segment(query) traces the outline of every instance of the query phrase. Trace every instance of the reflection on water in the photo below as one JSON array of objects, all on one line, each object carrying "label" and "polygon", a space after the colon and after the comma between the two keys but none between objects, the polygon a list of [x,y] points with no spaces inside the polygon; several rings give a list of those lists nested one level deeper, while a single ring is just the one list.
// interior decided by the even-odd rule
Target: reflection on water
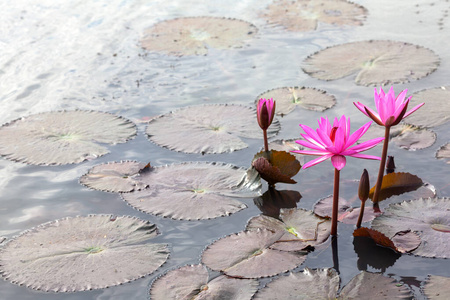
[{"label": "reflection on water", "polygon": [[[431,49],[440,57],[441,63],[437,71],[423,79],[396,86],[397,91],[407,88],[410,94],[425,89],[448,85],[450,74],[450,53],[442,39],[450,34],[450,20],[444,12],[450,9],[449,2],[432,0],[398,1],[354,1],[367,8],[369,14],[363,26],[341,28],[320,23],[317,31],[303,33],[287,32],[280,26],[268,25],[257,13],[273,1],[267,0],[224,1],[210,0],[131,0],[93,1],[79,0],[59,3],[49,0],[22,0],[1,2],[2,22],[0,33],[0,123],[4,123],[37,112],[66,109],[90,109],[116,113],[132,120],[145,119],[190,105],[231,103],[253,106],[257,95],[272,88],[304,86],[325,90],[336,97],[337,105],[323,113],[299,109],[280,118],[282,128],[276,139],[298,139],[300,131],[299,123],[314,125],[318,117],[326,115],[332,117],[345,114],[360,126],[367,121],[353,105],[353,100],[371,104],[373,92],[371,87],[356,86],[351,77],[329,82],[313,79],[301,71],[302,61],[309,55],[326,47],[342,43],[371,39],[387,39],[412,43]],[[145,123],[139,123],[137,138],[124,144],[108,147],[111,153],[101,158],[79,164],[56,167],[35,167],[0,159],[0,237],[10,238],[22,231],[48,221],[70,216],[98,213],[136,216],[157,224],[162,234],[154,242],[170,242],[172,254],[167,263],[153,275],[137,281],[103,290],[70,294],[41,293],[0,280],[0,299],[104,299],[147,298],[148,288],[154,278],[171,269],[190,263],[197,264],[204,248],[211,242],[231,233],[243,230],[248,219],[260,213],[259,206],[269,214],[277,214],[278,208],[264,206],[265,200],[256,200],[257,208],[250,199],[243,199],[249,208],[228,217],[197,222],[177,221],[152,216],[136,211],[114,194],[94,191],[78,184],[78,178],[96,164],[127,159],[151,163],[155,166],[190,161],[218,161],[248,167],[254,155],[262,146],[262,140],[245,140],[249,147],[232,153],[215,155],[185,154],[160,148],[147,140],[144,134]],[[172,57],[142,50],[139,43],[145,29],[160,21],[178,17],[203,15],[236,18],[250,22],[259,28],[257,36],[249,40],[243,48],[223,50],[209,48],[207,56]],[[361,270],[382,271],[410,285],[415,285],[429,274],[448,276],[449,261],[404,255],[398,257],[390,250],[356,241],[353,246],[352,226],[342,224],[339,229],[339,267],[343,285]],[[448,180],[448,164],[435,158],[435,152],[448,141],[449,123],[435,128],[437,140],[431,148],[409,152],[390,144],[389,155],[395,156],[396,171],[415,174],[435,187],[438,197],[450,195]],[[281,193],[290,190],[284,206],[312,209],[314,202],[332,193],[330,166],[325,163],[312,169],[302,170],[293,178],[299,183],[292,185],[276,184]],[[349,200],[355,198],[357,185],[350,183],[358,179],[363,168],[368,169],[373,181],[379,162],[358,162],[349,158],[348,167],[342,172],[341,195]],[[317,249],[304,263],[311,267],[332,267],[331,243],[326,249]],[[371,155],[379,155],[380,147],[370,150]],[[416,296],[421,299],[418,289],[413,287]]]}]

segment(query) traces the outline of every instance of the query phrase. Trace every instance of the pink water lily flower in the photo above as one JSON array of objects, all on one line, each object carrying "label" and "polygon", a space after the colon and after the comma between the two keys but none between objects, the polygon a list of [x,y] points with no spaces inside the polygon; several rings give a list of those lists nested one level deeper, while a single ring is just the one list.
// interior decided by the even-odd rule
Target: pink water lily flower
[{"label": "pink water lily flower", "polygon": [[400,121],[408,116],[425,104],[423,103],[416,106],[408,112],[406,112],[411,96],[406,101],[405,98],[407,91],[405,88],[396,98],[392,86],[386,95],[381,87],[379,94],[375,88],[374,98],[377,112],[376,112],[359,102],[354,102],[354,105],[362,112],[369,117],[379,125],[388,127],[397,125]]},{"label": "pink water lily flower", "polygon": [[333,165],[337,170],[341,170],[345,166],[346,162],[345,156],[349,156],[357,158],[380,160],[380,157],[362,154],[359,153],[372,148],[385,139],[383,137],[372,139],[358,145],[352,146],[366,133],[372,122],[368,122],[352,134],[350,134],[350,119],[343,116],[338,120],[336,117],[332,126],[327,117],[323,118],[318,121],[319,127],[316,131],[305,125],[300,124],[300,127],[304,130],[305,134],[300,134],[305,140],[297,140],[296,143],[314,150],[297,150],[292,152],[309,155],[321,156],[303,165],[303,170],[320,163],[330,158]]},{"label": "pink water lily flower", "polygon": [[267,130],[268,128],[271,124],[273,120],[275,113],[275,102],[272,98],[270,99],[261,98],[258,103],[257,108],[257,120],[259,125],[263,130]]}]

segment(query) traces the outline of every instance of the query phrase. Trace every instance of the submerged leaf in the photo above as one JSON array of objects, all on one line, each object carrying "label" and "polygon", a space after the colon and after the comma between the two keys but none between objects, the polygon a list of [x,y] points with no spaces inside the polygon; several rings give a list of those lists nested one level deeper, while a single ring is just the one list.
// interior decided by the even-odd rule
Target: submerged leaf
[{"label": "submerged leaf", "polygon": [[259,14],[271,24],[278,24],[291,31],[311,31],[316,29],[319,22],[342,26],[347,25],[352,25],[356,26],[361,25],[365,19],[368,11],[362,6],[342,0],[299,0],[295,1],[283,0],[278,0],[267,7],[267,11]]},{"label": "submerged leaf", "polygon": [[334,106],[336,102],[336,100],[334,96],[328,94],[324,91],[313,88],[299,87],[284,87],[267,91],[257,97],[258,101],[261,98],[271,98],[276,99],[277,106],[276,113],[278,115],[284,115],[292,112],[297,105],[307,110],[318,111],[322,112]]},{"label": "submerged leaf", "polygon": [[150,165],[133,161],[124,161],[120,162],[111,162],[104,164],[97,165],[90,169],[88,173],[84,175],[80,178],[80,183],[88,187],[102,191],[117,192],[129,192],[135,190],[140,190],[146,188],[147,185],[141,182],[139,176],[140,172],[146,168],[150,168]]},{"label": "submerged leaf", "polygon": [[165,262],[170,254],[166,244],[155,244],[147,242],[158,235],[157,227],[147,221],[128,216],[119,217],[108,215],[91,215],[86,217],[67,218],[47,223],[26,231],[16,238],[9,241],[0,251],[0,272],[5,279],[17,284],[43,291],[70,292],[104,288],[121,284],[143,277],[153,272]]},{"label": "submerged leaf", "polygon": [[107,154],[109,150],[100,144],[111,144],[123,143],[136,136],[136,126],[130,121],[121,117],[107,113],[102,112],[77,110],[75,111],[59,111],[42,113],[15,120],[0,127],[0,154],[8,159],[35,165],[59,165],[77,163]]},{"label": "submerged leaf", "polygon": [[272,186],[279,182],[288,183],[295,183],[297,182],[290,178],[297,174],[301,167],[300,163],[296,160],[295,156],[287,152],[283,151],[270,150],[269,152],[263,151],[256,154],[252,162],[252,166],[258,171],[261,177],[265,180]]},{"label": "submerged leaf", "polygon": [[[201,106],[196,106],[186,107],[170,113],[163,115],[151,120],[146,130],[148,137],[151,141],[161,146],[177,151],[188,153],[200,153],[205,154],[230,152],[242,149],[248,146],[241,138],[263,138],[263,134],[256,121],[256,112],[253,108],[237,105],[205,105]],[[275,119],[267,132],[269,137],[277,134],[280,129],[280,123]]]},{"label": "submerged leaf", "polygon": [[372,223],[372,228],[379,231],[388,236],[393,236],[396,232],[410,230],[418,233],[422,241],[419,247],[411,253],[427,257],[433,257],[450,258],[450,231],[441,230],[442,226],[450,227],[450,214],[447,212],[450,211],[450,198],[431,198],[425,199],[421,199],[402,202],[403,203],[392,204],[386,209],[384,215],[377,217]]},{"label": "submerged leaf", "polygon": [[416,126],[431,127],[435,127],[447,123],[450,119],[450,86],[425,90],[413,94],[408,107],[413,107],[424,102],[425,105],[406,118],[405,121]]},{"label": "submerged leaf", "polygon": [[197,220],[214,218],[231,214],[246,208],[245,204],[235,199],[237,197],[254,197],[260,194],[261,183],[258,177],[248,177],[247,170],[229,164],[194,162],[152,168],[152,170],[140,175],[140,181],[148,186],[145,190],[122,194],[123,199],[132,206],[144,212],[180,220]]},{"label": "submerged leaf", "polygon": [[439,63],[439,57],[432,51],[423,47],[407,43],[387,40],[371,40],[343,44],[325,49],[308,57],[304,63],[303,70],[312,77],[324,80],[334,80],[356,74],[355,84],[366,86],[370,86],[387,85],[397,83],[403,83],[422,78],[428,75],[436,70]]},{"label": "submerged leaf", "polygon": [[250,300],[253,295],[256,291],[259,283],[253,279],[242,279],[232,278],[225,276],[219,276],[208,282],[209,275],[206,267],[202,265],[189,265],[170,271],[158,279],[154,282],[150,291],[151,298],[155,300],[176,299],[211,299]]},{"label": "submerged leaf", "polygon": [[424,286],[423,290],[426,297],[431,300],[447,300],[449,295],[450,295],[450,278],[442,276],[430,275],[427,279]]},{"label": "submerged leaf", "polygon": [[287,252],[276,250],[269,248],[283,234],[280,232],[274,232],[267,230],[256,230],[252,231],[246,231],[228,236],[217,241],[207,247],[202,256],[202,262],[210,268],[217,271],[221,271],[229,276],[243,278],[256,278],[272,276],[292,269],[303,263],[306,258],[306,253],[298,252]]},{"label": "submerged leaf", "polygon": [[156,51],[160,51],[172,55],[180,56],[187,55],[206,55],[209,48],[214,48],[221,49],[242,47],[245,41],[254,36],[258,30],[255,26],[247,22],[235,19],[231,19],[214,17],[184,17],[165,21],[158,23],[146,30],[144,36],[141,41],[142,47],[147,50]]},{"label": "submerged leaf", "polygon": [[[417,190],[419,188],[423,185],[423,181],[418,177],[409,173],[401,173],[403,172],[395,173],[384,174],[379,196],[379,202],[395,195],[401,195],[401,194]],[[375,190],[375,186],[371,188],[369,194],[369,198],[372,199]]]}]

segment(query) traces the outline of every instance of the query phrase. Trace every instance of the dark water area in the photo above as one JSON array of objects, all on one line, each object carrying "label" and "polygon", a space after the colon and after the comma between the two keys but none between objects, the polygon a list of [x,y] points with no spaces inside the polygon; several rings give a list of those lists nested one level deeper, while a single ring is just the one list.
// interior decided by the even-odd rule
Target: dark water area
[{"label": "dark water area", "polygon": [[[79,184],[79,178],[95,165],[107,162],[126,160],[149,162],[154,166],[193,161],[224,162],[247,168],[262,145],[262,139],[244,139],[249,148],[225,154],[187,154],[162,148],[148,140],[145,133],[146,123],[140,121],[190,105],[232,103],[254,107],[257,96],[270,89],[287,86],[303,86],[321,89],[336,97],[338,104],[322,113],[297,108],[291,113],[279,118],[281,129],[275,139],[294,139],[300,137],[300,122],[316,129],[317,119],[323,116],[331,118],[344,114],[352,119],[352,132],[369,120],[352,105],[355,100],[373,106],[373,88],[355,85],[354,76],[332,81],[322,81],[309,76],[301,70],[302,61],[309,55],[324,48],[346,42],[374,39],[401,41],[416,44],[433,50],[440,58],[440,65],[436,71],[422,79],[395,85],[396,93],[408,88],[408,95],[426,89],[450,85],[450,53],[444,40],[450,36],[449,1],[354,1],[367,8],[369,13],[363,26],[343,28],[320,23],[317,31],[302,33],[285,31],[281,26],[268,25],[256,12],[263,9],[272,1],[219,1],[172,0],[168,1],[88,1],[82,0],[56,4],[51,1],[24,0],[0,3],[2,13],[0,37],[0,120],[2,124],[34,113],[66,109],[100,110],[118,114],[137,123],[138,133],[134,140],[108,147],[110,154],[80,164],[57,166],[32,166],[0,158],[0,236],[8,240],[22,232],[43,223],[71,216],[94,214],[130,215],[155,223],[162,233],[151,242],[169,244],[171,254],[166,263],[154,273],[139,280],[105,289],[73,293],[45,293],[0,280],[0,299],[74,299],[147,299],[152,282],[167,271],[189,264],[199,264],[204,248],[219,238],[244,230],[248,219],[261,213],[251,198],[240,199],[249,207],[227,217],[198,221],[178,221],[146,214],[131,207],[118,194],[95,191]],[[223,50],[210,48],[206,56],[175,57],[143,50],[138,43],[145,29],[160,21],[185,16],[202,16],[208,15],[242,19],[258,27],[258,34],[241,48]],[[338,255],[342,287],[361,271],[380,272],[404,283],[413,291],[415,299],[425,299],[420,288],[428,275],[450,276],[450,263],[449,259],[427,258],[406,254],[396,257],[379,247],[363,244],[354,245],[353,225],[339,223]],[[431,147],[411,152],[390,143],[389,154],[394,156],[398,172],[410,172],[434,187],[437,198],[450,196],[449,164],[435,158],[436,151],[449,141],[450,123],[431,128],[438,137]],[[317,201],[332,194],[334,171],[329,161],[301,171],[294,178],[298,184],[277,184],[277,189],[298,191],[303,196],[296,207],[311,210]],[[375,183],[379,162],[349,158],[346,166],[341,172],[341,196],[359,206],[357,195],[358,181],[364,168],[369,171],[371,183]],[[329,241],[309,254],[305,262],[294,270],[333,267],[332,249]],[[388,204],[421,197],[418,193],[413,192],[388,199],[380,205],[383,210]],[[381,155],[381,145],[366,152],[371,155]],[[261,287],[273,278],[264,278],[259,281]],[[267,184],[263,183],[262,193],[267,190]]]}]

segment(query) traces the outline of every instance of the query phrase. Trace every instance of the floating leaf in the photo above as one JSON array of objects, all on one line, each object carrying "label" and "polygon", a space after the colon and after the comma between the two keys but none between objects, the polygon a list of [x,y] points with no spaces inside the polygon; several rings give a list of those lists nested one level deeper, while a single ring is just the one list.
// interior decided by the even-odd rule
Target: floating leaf
[{"label": "floating leaf", "polygon": [[269,187],[267,191],[263,195],[259,197],[254,199],[255,204],[261,211],[265,215],[275,218],[279,217],[281,208],[296,208],[298,202],[301,198],[301,194],[297,191],[287,190],[279,191],[272,187]]},{"label": "floating leaf", "polygon": [[245,169],[228,164],[195,162],[151,168],[151,171],[141,174],[141,182],[149,186],[145,190],[122,194],[123,199],[132,206],[144,212],[180,220],[196,220],[214,218],[231,214],[246,208],[245,204],[235,199],[237,197],[258,197],[261,184],[258,177],[249,178]]},{"label": "floating leaf", "polygon": [[382,233],[378,231],[371,229],[362,227],[357,229],[352,233],[356,237],[370,237],[377,244],[381,246],[386,247],[398,252],[403,253],[409,252],[414,250],[421,244],[420,237],[416,233],[409,231],[398,232],[391,238],[387,237]]},{"label": "floating leaf", "polygon": [[189,265],[171,271],[159,278],[154,282],[150,291],[151,298],[155,300],[176,299],[218,299],[241,300],[249,300],[257,290],[258,282],[252,279],[242,279],[232,278],[225,276],[220,276],[208,282],[209,275],[205,266],[201,265]]},{"label": "floating leaf", "polygon": [[[360,213],[360,208],[353,208],[348,202],[348,201],[342,198],[339,198],[338,213],[338,221],[348,224],[356,224]],[[333,196],[329,196],[320,200],[315,204],[313,209],[315,214],[322,217],[331,218],[333,203]],[[364,208],[363,222],[368,222],[373,220],[377,216],[382,213],[373,209],[375,208],[368,206]]]},{"label": "floating leaf", "polygon": [[272,276],[292,269],[303,263],[306,258],[306,253],[298,252],[287,252],[276,250],[269,248],[283,234],[280,232],[274,232],[267,230],[256,230],[252,231],[245,231],[225,237],[215,242],[207,247],[202,256],[202,262],[210,268],[217,271],[222,271],[229,276],[243,278],[256,278]]},{"label": "floating leaf", "polygon": [[350,281],[341,291],[338,299],[385,299],[389,300],[394,299],[412,299],[412,294],[408,288],[403,284],[398,283],[396,280],[376,273],[362,272],[350,280]]},{"label": "floating leaf", "polygon": [[0,272],[6,280],[38,290],[60,292],[70,292],[104,288],[121,284],[143,277],[153,272],[165,262],[170,254],[166,244],[152,244],[147,241],[158,235],[157,227],[147,221],[128,216],[119,217],[108,215],[91,215],[86,217],[67,218],[47,223],[26,231],[16,238],[9,241],[0,251]]},{"label": "floating leaf", "polygon": [[450,198],[432,198],[424,199],[422,198],[417,200],[405,201],[401,203],[392,204],[386,209],[384,214],[376,218],[372,223],[372,228],[379,231],[388,236],[393,236],[396,232],[410,230],[418,233],[422,241],[419,247],[411,253],[420,256],[450,258],[450,231],[442,231],[442,226],[450,227],[450,215],[448,212],[450,209]]},{"label": "floating leaf", "polygon": [[283,151],[270,150],[269,152],[262,151],[256,154],[252,162],[252,166],[257,170],[261,177],[265,180],[272,186],[279,182],[288,183],[297,183],[291,177],[295,176],[299,171],[301,167],[300,163],[296,160],[295,156],[287,152]]},{"label": "floating leaf", "polygon": [[142,171],[146,168],[150,168],[149,164],[145,164],[133,161],[124,161],[120,162],[117,162],[102,164],[95,166],[86,174],[80,178],[80,183],[88,187],[102,191],[117,192],[129,192],[135,190],[140,190],[146,188],[147,185],[141,182],[139,176],[141,171]]},{"label": "floating leaf", "polygon": [[[158,117],[152,120],[147,127],[146,132],[150,140],[159,145],[174,150],[189,153],[219,153],[230,152],[242,149],[248,146],[241,138],[263,138],[263,134],[256,121],[256,111],[248,107],[237,105],[204,105],[187,107],[178,110]],[[268,136],[272,136],[278,133],[280,129],[280,123],[275,119],[268,130]]]},{"label": "floating leaf", "polygon": [[[441,159],[443,158],[448,159],[450,158],[450,143],[447,143],[438,150],[436,154],[436,158]],[[450,161],[447,161],[447,163],[450,163]]]},{"label": "floating leaf", "polygon": [[18,119],[0,127],[0,154],[11,160],[36,165],[61,165],[81,162],[89,158],[93,158],[107,154],[109,150],[100,144],[111,144],[123,143],[132,138],[136,135],[136,126],[131,122],[118,116],[102,112],[77,110],[75,111],[61,111],[41,113]]},{"label": "floating leaf", "polygon": [[296,251],[305,249],[309,247],[321,244],[327,240],[331,231],[331,221],[317,216],[311,211],[300,209],[282,209],[280,215],[280,220],[267,216],[262,215],[251,218],[248,223],[246,229],[251,230],[266,229],[275,232],[283,232],[282,237],[270,248],[286,251]]},{"label": "floating leaf", "polygon": [[214,17],[184,17],[165,21],[156,24],[145,31],[144,36],[141,41],[142,47],[147,50],[156,51],[160,51],[172,55],[180,56],[187,55],[206,55],[209,48],[213,48],[222,49],[242,47],[245,41],[255,35],[258,31],[255,26],[247,22],[235,19],[231,19]]},{"label": "floating leaf", "polygon": [[358,256],[357,266],[359,270],[367,271],[368,266],[379,270],[384,273],[386,269],[394,265],[397,260],[401,257],[401,254],[389,248],[381,247],[375,243],[375,241],[371,237],[355,236],[353,241],[354,249]]},{"label": "floating leaf", "polygon": [[442,276],[430,275],[427,279],[424,286],[423,290],[426,297],[431,300],[447,300],[450,293],[450,288],[449,290],[450,282],[450,278]]},{"label": "floating leaf", "polygon": [[[423,185],[423,181],[418,177],[409,173],[405,173],[401,172],[397,173],[393,172],[385,175],[384,174],[379,196],[379,201],[381,201],[395,195],[401,195],[401,194],[417,190],[419,188]],[[375,190],[375,186],[371,188],[369,194],[369,198],[372,199]]]},{"label": "floating leaf", "polygon": [[340,279],[339,276],[335,270],[330,268],[313,270],[306,267],[303,272],[297,273],[291,273],[287,276],[281,276],[268,283],[267,285],[256,293],[254,299],[282,299],[286,300],[309,299],[335,299],[339,286]]},{"label": "floating leaf", "polygon": [[261,98],[265,98],[267,99],[272,98],[276,100],[276,115],[284,115],[293,111],[297,105],[305,109],[315,111],[323,111],[334,106],[336,102],[336,100],[334,96],[328,94],[324,91],[313,88],[299,87],[284,87],[267,91],[257,97],[257,101]]},{"label": "floating leaf", "polygon": [[405,121],[416,126],[433,127],[447,123],[450,119],[450,86],[437,88],[421,91],[413,94],[408,106],[412,108],[417,105],[424,102],[425,105],[406,118]]},{"label": "floating leaf", "polygon": [[403,83],[422,78],[436,70],[439,63],[439,57],[430,50],[416,45],[401,42],[384,40],[370,40],[343,44],[325,49],[308,57],[304,63],[303,70],[312,77],[324,80],[334,80],[356,74],[355,84],[366,86],[377,85],[387,85],[397,83]]},{"label": "floating leaf", "polygon": [[297,1],[279,0],[268,6],[266,12],[259,14],[271,24],[278,24],[291,31],[311,31],[316,29],[319,22],[342,26],[347,25],[361,26],[366,17],[368,11],[362,6],[342,0],[301,0]]}]

